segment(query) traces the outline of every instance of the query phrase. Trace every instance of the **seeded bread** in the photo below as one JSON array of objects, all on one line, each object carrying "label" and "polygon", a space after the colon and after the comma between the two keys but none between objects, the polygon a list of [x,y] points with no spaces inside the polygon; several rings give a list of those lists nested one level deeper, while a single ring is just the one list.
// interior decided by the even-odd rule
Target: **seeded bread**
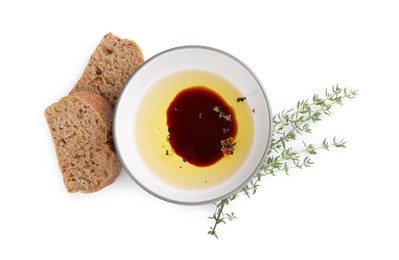
[{"label": "seeded bread", "polygon": [[73,93],[83,91],[88,91],[96,93],[100,95],[114,106],[115,103],[124,85],[133,72],[143,63],[144,59],[143,55],[138,45],[133,41],[126,39],[122,39],[110,33],[109,33],[103,37],[91,57],[81,77],[70,93]]},{"label": "seeded bread", "polygon": [[77,92],[63,98],[59,101],[49,106],[45,111],[45,115],[53,140],[59,165],[67,191],[72,192],[81,192],[88,193],[97,191],[110,184],[115,180],[121,170],[121,164],[116,155],[112,140],[112,107],[110,103],[97,94],[89,92]]}]

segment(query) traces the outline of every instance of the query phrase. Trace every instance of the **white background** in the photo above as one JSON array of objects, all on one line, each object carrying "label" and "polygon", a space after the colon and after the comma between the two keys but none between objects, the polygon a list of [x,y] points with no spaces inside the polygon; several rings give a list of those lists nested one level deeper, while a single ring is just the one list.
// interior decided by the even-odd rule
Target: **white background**
[{"label": "white background", "polygon": [[[340,1],[231,1],[75,1],[0,1],[0,112],[1,118],[0,137],[0,259],[308,259],[399,259],[399,176],[397,155],[399,64],[399,8],[394,1]],[[303,137],[309,142],[318,142],[326,137],[346,138],[349,148],[322,152],[314,158],[315,166],[306,169],[264,178],[259,191],[252,199],[242,197],[230,205],[227,211],[234,211],[239,219],[219,227],[219,241],[206,234],[212,222],[206,218],[213,213],[213,205],[191,207],[175,205],[156,199],[139,188],[123,170],[114,184],[94,194],[70,194],[65,191],[43,112],[46,107],[68,93],[79,78],[93,50],[107,32],[136,41],[141,47],[146,58],[171,47],[189,44],[209,45],[230,52],[252,68],[264,85],[275,113],[295,105],[297,100],[307,98],[336,84],[359,90],[359,97],[335,108],[332,116],[313,126],[313,134]]]}]

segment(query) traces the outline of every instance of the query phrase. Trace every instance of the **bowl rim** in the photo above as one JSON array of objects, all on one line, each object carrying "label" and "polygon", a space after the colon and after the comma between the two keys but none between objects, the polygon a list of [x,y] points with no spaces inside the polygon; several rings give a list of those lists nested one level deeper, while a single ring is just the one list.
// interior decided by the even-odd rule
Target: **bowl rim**
[{"label": "bowl rim", "polygon": [[[124,85],[119,95],[114,107],[112,125],[113,141],[115,150],[123,168],[138,186],[150,194],[159,199],[172,203],[182,205],[203,205],[217,202],[227,198],[240,191],[255,175],[258,172],[266,158],[270,149],[272,137],[273,122],[272,118],[273,116],[269,99],[261,82],[255,74],[246,64],[236,57],[229,53],[219,49],[212,47],[201,45],[184,45],[167,49],[156,54],[145,61],[132,73]],[[252,76],[259,86],[261,92],[268,108],[269,130],[267,143],[260,161],[254,170],[242,183],[232,190],[230,192],[209,200],[190,202],[177,200],[165,197],[151,190],[137,179],[135,178],[133,173],[128,168],[122,158],[118,145],[116,134],[116,126],[115,121],[119,108],[121,98],[132,78],[142,70],[146,66],[159,57],[168,53],[187,49],[200,49],[219,53],[232,59],[244,68]]]}]

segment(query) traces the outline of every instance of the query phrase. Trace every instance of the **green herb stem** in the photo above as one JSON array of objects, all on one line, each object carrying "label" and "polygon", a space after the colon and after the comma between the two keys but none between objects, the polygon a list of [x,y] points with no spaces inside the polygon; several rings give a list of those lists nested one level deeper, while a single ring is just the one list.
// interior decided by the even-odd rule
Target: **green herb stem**
[{"label": "green herb stem", "polygon": [[296,152],[292,147],[287,147],[288,143],[296,140],[298,134],[300,135],[311,132],[310,124],[320,121],[322,115],[331,115],[331,108],[335,105],[342,105],[345,99],[352,99],[356,97],[358,93],[354,90],[342,89],[337,86],[333,86],[331,91],[326,90],[322,99],[316,94],[312,96],[312,101],[306,100],[298,101],[296,107],[286,111],[284,110],[273,117],[273,132],[272,141],[268,156],[259,170],[255,175],[251,181],[235,194],[214,204],[215,208],[214,214],[210,218],[215,222],[207,233],[218,238],[216,230],[217,226],[221,223],[226,224],[226,220],[231,221],[236,218],[234,212],[224,214],[225,207],[232,201],[239,197],[240,194],[244,194],[249,198],[257,192],[262,178],[267,175],[274,175],[279,172],[283,171],[288,175],[289,171],[296,168],[301,169],[312,165],[311,157],[317,154],[318,150],[324,150],[329,151],[331,147],[338,148],[346,148],[346,140],[339,140],[335,137],[330,141],[324,139],[321,145],[307,144],[302,140],[304,148]]}]

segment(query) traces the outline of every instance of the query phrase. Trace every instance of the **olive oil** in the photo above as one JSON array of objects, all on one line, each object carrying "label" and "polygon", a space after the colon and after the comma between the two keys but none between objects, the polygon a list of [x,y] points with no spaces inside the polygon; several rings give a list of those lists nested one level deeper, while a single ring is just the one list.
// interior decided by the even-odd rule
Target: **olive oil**
[{"label": "olive oil", "polygon": [[[254,123],[250,105],[250,100],[246,100],[233,84],[223,77],[204,70],[187,70],[171,74],[159,80],[148,90],[139,106],[138,113],[134,122],[135,136],[142,158],[157,177],[170,185],[183,189],[205,189],[219,184],[231,177],[240,167],[246,159],[253,143]],[[182,91],[199,86],[210,89],[218,94],[230,107],[237,123],[234,141],[234,153],[225,154],[221,159],[212,164],[204,166],[196,166],[174,152],[169,139],[171,129],[167,124],[167,111],[174,99]],[[198,118],[203,117],[202,113],[198,113]],[[213,112],[217,112],[216,103]],[[224,129],[220,131],[229,131]]]}]

